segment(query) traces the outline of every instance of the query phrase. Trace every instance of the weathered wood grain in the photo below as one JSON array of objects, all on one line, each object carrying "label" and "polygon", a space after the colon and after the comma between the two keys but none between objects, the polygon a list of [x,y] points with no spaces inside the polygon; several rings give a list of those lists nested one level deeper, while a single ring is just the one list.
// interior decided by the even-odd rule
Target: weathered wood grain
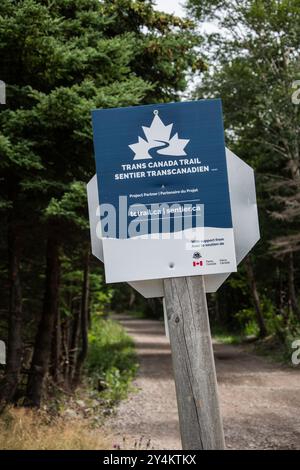
[{"label": "weathered wood grain", "polygon": [[204,286],[204,280],[202,276],[164,279],[164,285],[165,299],[171,347],[179,416],[182,443],[183,449],[193,450],[224,449],[225,446],[221,415],[219,406],[217,384],[206,298]]}]

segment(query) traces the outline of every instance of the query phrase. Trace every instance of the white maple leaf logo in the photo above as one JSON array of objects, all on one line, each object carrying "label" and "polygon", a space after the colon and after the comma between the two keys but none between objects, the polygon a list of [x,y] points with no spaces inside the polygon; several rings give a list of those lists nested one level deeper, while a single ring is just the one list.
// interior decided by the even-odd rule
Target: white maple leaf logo
[{"label": "white maple leaf logo", "polygon": [[165,126],[164,124],[156,113],[150,127],[141,126],[146,138],[138,137],[138,142],[130,145],[129,148],[135,153],[134,160],[152,159],[154,157],[148,152],[152,149],[156,149],[156,154],[171,156],[184,156],[187,154],[184,150],[190,139],[180,139],[177,132],[171,138],[171,133],[173,126],[173,124]]}]

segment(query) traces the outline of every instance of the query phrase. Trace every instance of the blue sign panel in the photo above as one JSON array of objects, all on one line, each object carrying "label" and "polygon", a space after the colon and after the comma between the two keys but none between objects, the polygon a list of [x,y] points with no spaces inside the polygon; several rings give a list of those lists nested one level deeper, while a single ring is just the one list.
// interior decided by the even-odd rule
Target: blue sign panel
[{"label": "blue sign panel", "polygon": [[[204,208],[204,214],[198,219],[198,223],[203,224],[207,227],[232,228],[225,149],[221,99],[186,102],[100,110],[93,111],[93,128],[100,204],[111,204],[117,211],[115,238],[129,238],[128,231],[120,228],[119,210],[128,210],[127,226],[137,215],[146,214],[145,206],[153,217],[150,209],[161,203],[182,205],[187,203],[193,208],[183,214],[193,218],[193,226],[197,225],[195,205]],[[178,225],[171,224],[170,231],[181,229]],[[164,231],[161,223],[156,230]],[[123,196],[121,204],[119,196]]]}]

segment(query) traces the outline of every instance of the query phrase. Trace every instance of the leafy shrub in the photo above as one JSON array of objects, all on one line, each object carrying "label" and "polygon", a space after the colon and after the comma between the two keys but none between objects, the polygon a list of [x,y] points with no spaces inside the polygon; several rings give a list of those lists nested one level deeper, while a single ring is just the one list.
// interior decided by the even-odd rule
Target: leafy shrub
[{"label": "leafy shrub", "polygon": [[239,322],[241,330],[242,335],[249,336],[257,336],[258,334],[258,325],[257,325],[255,313],[253,308],[245,308],[236,313],[235,317]]},{"label": "leafy shrub", "polygon": [[103,398],[111,400],[114,403],[126,397],[132,380],[135,375],[137,368],[136,356],[133,341],[127,334],[121,325],[116,322],[109,319],[105,320],[94,314],[92,326],[89,336],[89,351],[86,366],[86,371],[91,381],[94,388],[97,389]]}]

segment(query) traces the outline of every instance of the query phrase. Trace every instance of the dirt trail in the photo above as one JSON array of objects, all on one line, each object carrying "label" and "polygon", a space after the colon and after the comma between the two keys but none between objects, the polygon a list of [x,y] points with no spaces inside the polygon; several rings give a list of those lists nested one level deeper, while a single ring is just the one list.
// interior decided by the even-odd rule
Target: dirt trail
[{"label": "dirt trail", "polygon": [[[214,344],[215,357],[227,449],[300,449],[300,369],[293,369],[270,363],[265,359],[246,353],[241,347],[219,344]],[[142,437],[142,448],[146,448],[147,441],[151,440],[151,449],[181,449],[176,400],[169,344],[164,332],[164,326],[162,322],[151,320],[142,320],[126,317],[117,317],[135,341],[140,367],[135,383],[138,391],[120,404],[115,417],[110,420],[109,424],[115,436],[115,442],[123,448],[131,449]]]}]

